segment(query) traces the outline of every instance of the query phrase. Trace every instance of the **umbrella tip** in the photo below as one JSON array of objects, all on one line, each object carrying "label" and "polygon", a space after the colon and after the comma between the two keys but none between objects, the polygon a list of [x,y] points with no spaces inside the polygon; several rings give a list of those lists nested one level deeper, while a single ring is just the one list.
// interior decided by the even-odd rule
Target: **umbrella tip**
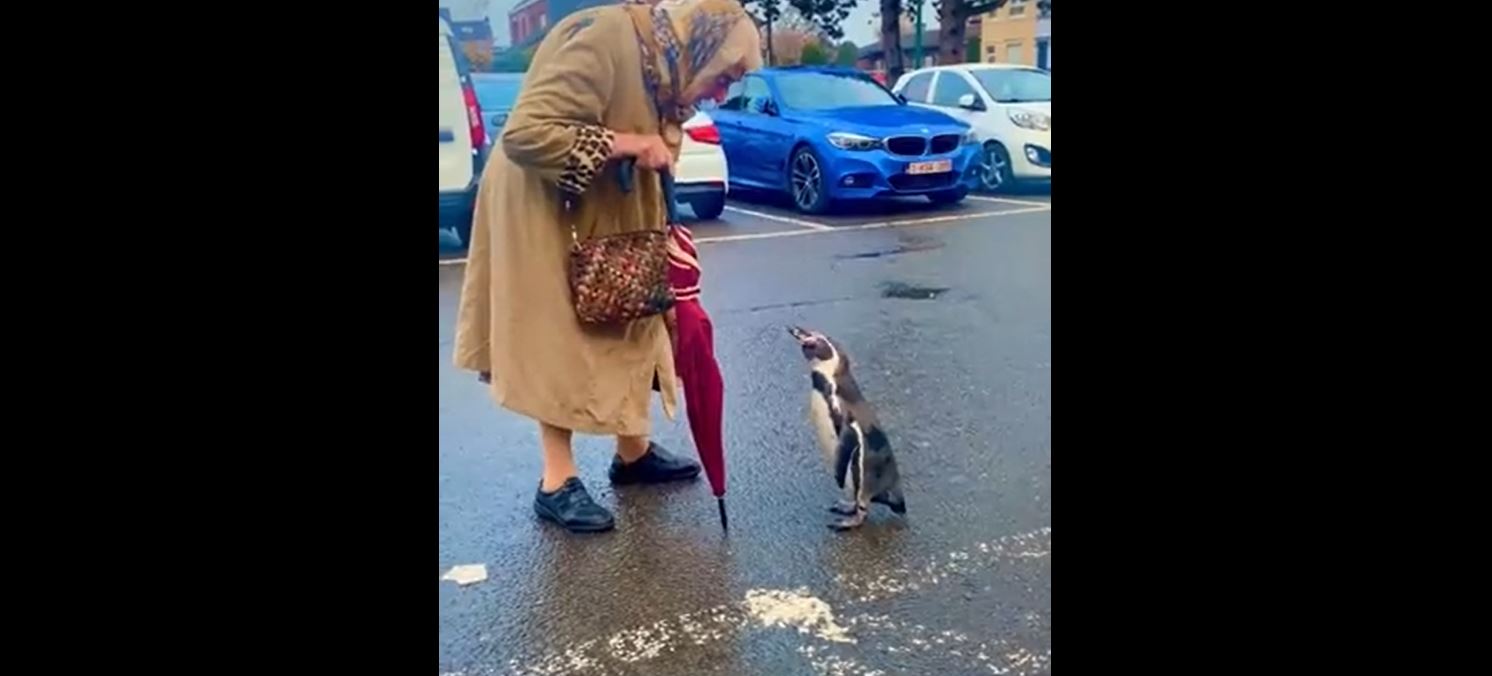
[{"label": "umbrella tip", "polygon": [[728,518],[724,498],[722,497],[716,499],[719,512],[722,530],[728,532]]}]

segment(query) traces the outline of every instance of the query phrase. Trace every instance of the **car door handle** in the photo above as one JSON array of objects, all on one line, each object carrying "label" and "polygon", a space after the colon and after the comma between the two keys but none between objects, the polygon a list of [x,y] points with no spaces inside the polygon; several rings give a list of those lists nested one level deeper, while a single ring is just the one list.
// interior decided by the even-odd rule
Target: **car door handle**
[{"label": "car door handle", "polygon": [[454,132],[450,129],[443,129],[445,128],[439,130],[440,135],[439,136],[440,143],[451,143],[455,141],[455,137]]}]

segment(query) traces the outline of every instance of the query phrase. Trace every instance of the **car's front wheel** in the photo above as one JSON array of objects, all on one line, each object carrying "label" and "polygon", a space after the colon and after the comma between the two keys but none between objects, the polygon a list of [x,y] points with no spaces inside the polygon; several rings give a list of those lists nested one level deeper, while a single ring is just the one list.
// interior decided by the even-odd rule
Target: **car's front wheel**
[{"label": "car's front wheel", "polygon": [[1010,189],[1015,182],[1010,156],[1004,147],[996,142],[991,142],[984,145],[980,178],[981,188],[990,192],[997,192]]},{"label": "car's front wheel", "polygon": [[814,214],[822,213],[828,209],[830,201],[826,188],[822,163],[810,147],[804,146],[795,151],[789,163],[789,193],[796,207],[805,213]]},{"label": "car's front wheel", "polygon": [[704,196],[693,198],[690,203],[691,208],[699,219],[710,220],[719,218],[723,212],[725,204],[725,198],[723,194]]}]

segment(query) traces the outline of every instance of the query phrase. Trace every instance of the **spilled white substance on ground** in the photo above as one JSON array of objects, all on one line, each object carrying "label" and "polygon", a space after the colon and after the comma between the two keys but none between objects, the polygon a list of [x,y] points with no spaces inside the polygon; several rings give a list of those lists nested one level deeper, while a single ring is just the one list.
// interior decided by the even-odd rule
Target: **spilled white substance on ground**
[{"label": "spilled white substance on ground", "polygon": [[990,542],[980,542],[966,550],[950,552],[944,559],[936,559],[917,569],[900,568],[871,577],[841,574],[834,580],[858,602],[871,602],[886,599],[911,591],[917,591],[926,586],[935,586],[956,575],[962,575],[996,566],[1008,560],[1043,558],[1050,555],[1051,527],[1045,527],[1031,532],[1004,537]]},{"label": "spilled white substance on ground", "polygon": [[[716,606],[573,645],[561,653],[509,663],[506,673],[530,676],[598,675],[620,671],[632,674],[663,654],[730,639],[748,631],[791,629],[810,640],[797,650],[808,659],[812,672],[826,676],[886,676],[884,672],[860,662],[866,649],[901,655],[935,652],[964,662],[970,673],[985,672],[1007,676],[1034,676],[1050,673],[1050,649],[1037,652],[998,638],[976,643],[974,638],[954,630],[933,630],[919,624],[900,624],[887,615],[863,614],[837,618],[832,606],[805,587],[794,590],[751,589],[740,603]],[[978,543],[964,550],[934,557],[924,565],[870,576],[841,575],[834,578],[837,595],[846,597],[848,605],[875,602],[942,583],[952,577],[967,575],[1025,560],[1049,557],[1051,527],[1034,531]],[[1042,618],[1027,615],[1028,624],[1042,624]]]},{"label": "spilled white substance on ground", "polygon": [[794,591],[757,589],[749,591],[746,596],[746,608],[751,617],[764,626],[773,627],[795,627],[799,633],[810,634],[827,641],[851,643],[855,641],[844,628],[835,622],[832,609],[827,603],[809,594],[807,587]]}]

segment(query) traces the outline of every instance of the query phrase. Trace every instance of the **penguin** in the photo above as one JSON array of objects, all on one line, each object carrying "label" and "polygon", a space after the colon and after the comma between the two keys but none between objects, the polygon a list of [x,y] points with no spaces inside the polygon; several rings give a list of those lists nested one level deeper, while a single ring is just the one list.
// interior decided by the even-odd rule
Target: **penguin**
[{"label": "penguin", "polygon": [[835,530],[847,530],[863,525],[871,503],[883,503],[899,516],[907,513],[896,462],[889,441],[870,404],[864,397],[851,372],[849,356],[825,334],[790,325],[787,330],[799,342],[802,353],[810,368],[809,419],[819,446],[844,497],[829,509],[843,517],[829,524]]}]

